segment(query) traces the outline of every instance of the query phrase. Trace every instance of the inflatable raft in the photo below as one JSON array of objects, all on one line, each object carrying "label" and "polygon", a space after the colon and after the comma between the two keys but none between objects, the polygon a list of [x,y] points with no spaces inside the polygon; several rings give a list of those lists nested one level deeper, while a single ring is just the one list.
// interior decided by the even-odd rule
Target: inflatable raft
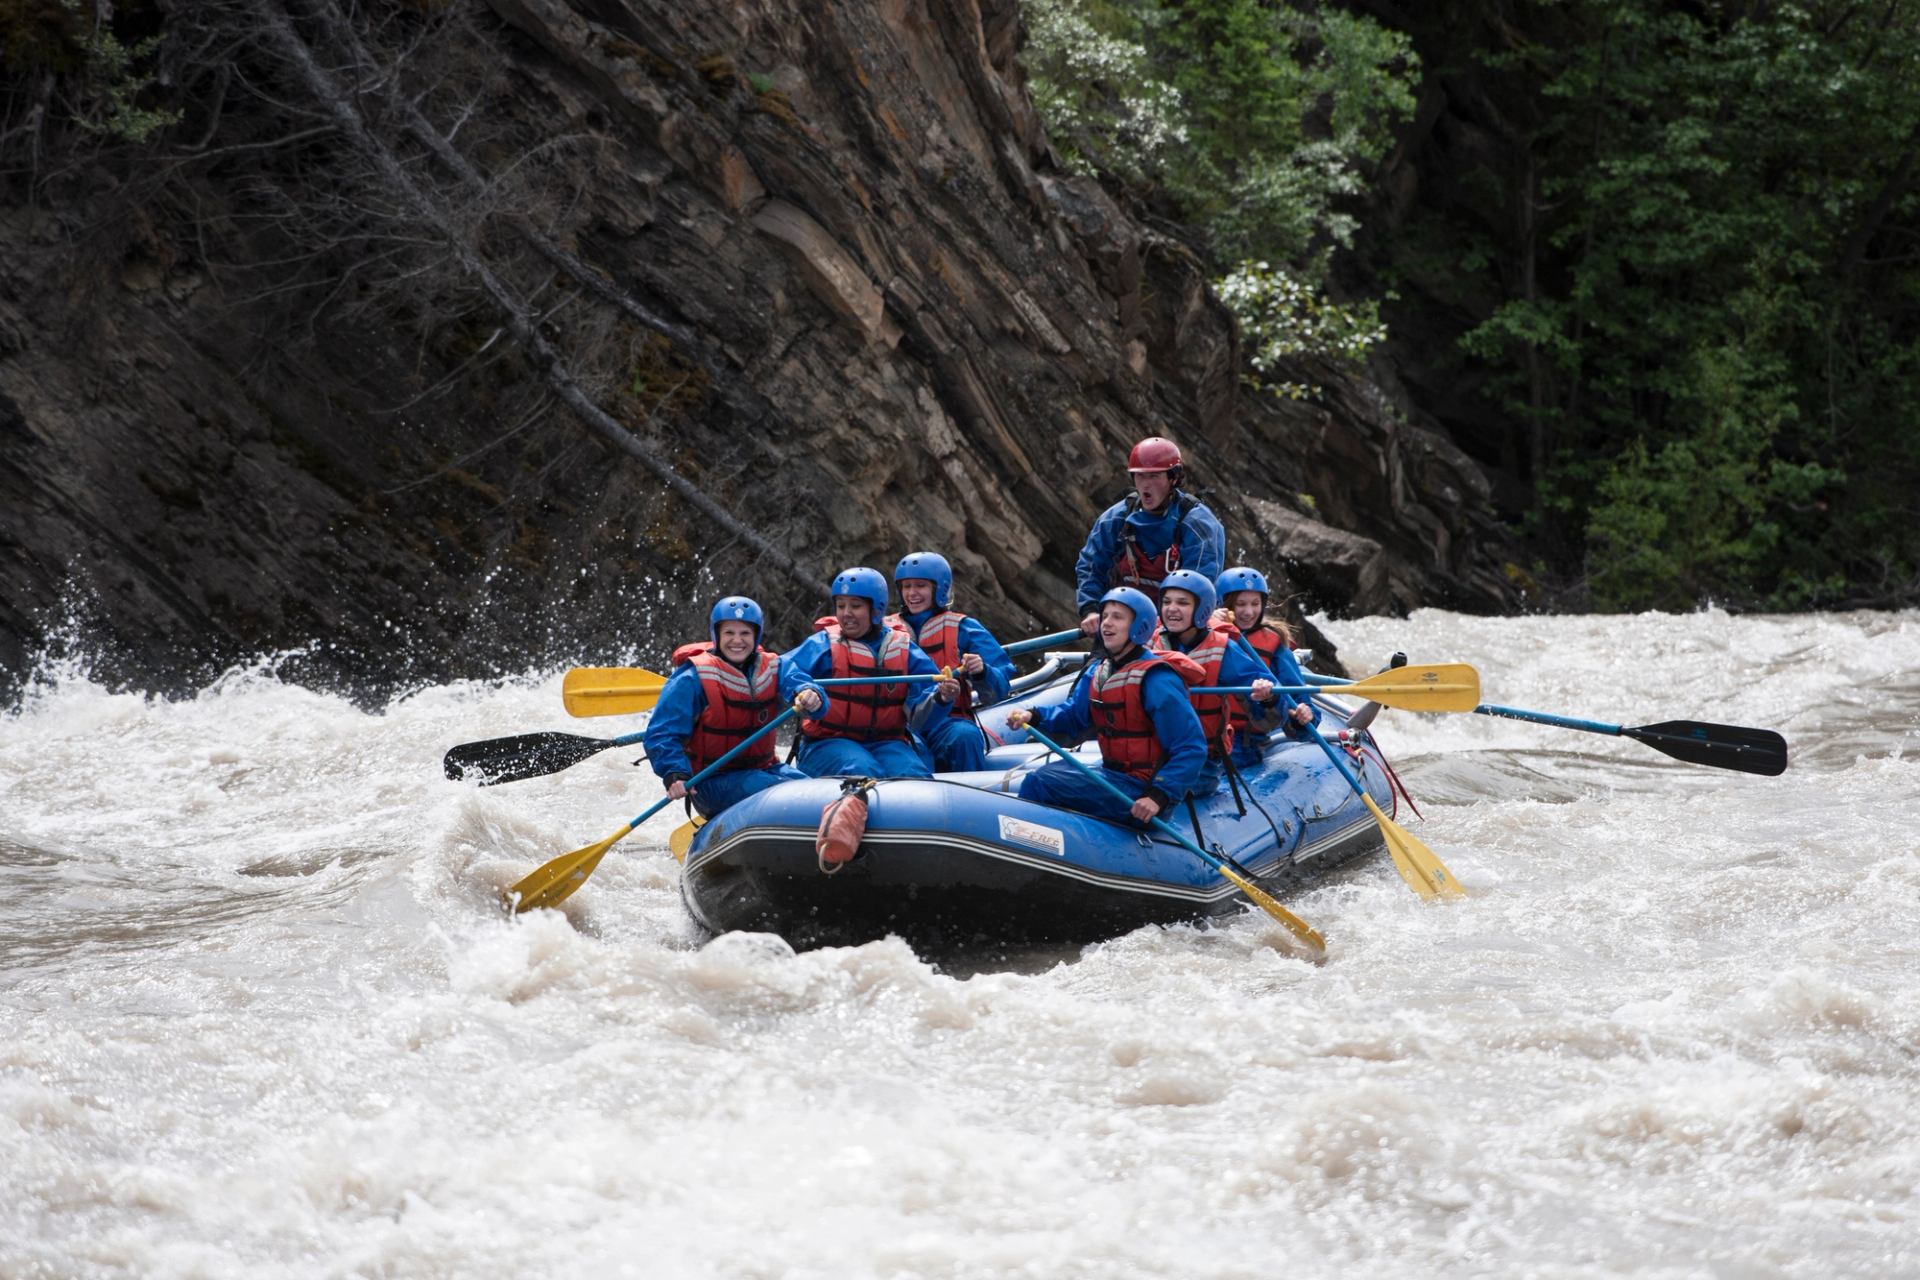
[{"label": "inflatable raft", "polygon": [[[1096,941],[1146,925],[1202,920],[1240,911],[1248,899],[1214,868],[1177,843],[1134,827],[1023,801],[1016,796],[1023,773],[1047,762],[1047,751],[1004,727],[1005,712],[1018,705],[1046,705],[1066,696],[1086,654],[1060,654],[1016,684],[1015,696],[979,717],[1005,744],[988,753],[989,771],[879,782],[868,795],[869,817],[858,855],[830,875],[821,871],[814,847],[822,809],[842,793],[839,778],[785,783],[749,797],[698,829],[684,856],[682,892],[690,912],[709,931],[771,931],[799,947],[857,944],[895,934],[916,945],[946,949]],[[1382,846],[1380,826],[1313,742],[1275,739],[1260,764],[1240,771],[1238,792],[1224,783],[1214,797],[1162,815],[1205,849],[1224,851],[1276,895]],[[1364,753],[1351,765],[1378,804],[1391,811],[1389,784],[1379,763]],[[1323,731],[1330,735],[1345,726],[1348,710],[1322,697]],[[1097,765],[1098,749],[1088,742],[1076,754]]]}]

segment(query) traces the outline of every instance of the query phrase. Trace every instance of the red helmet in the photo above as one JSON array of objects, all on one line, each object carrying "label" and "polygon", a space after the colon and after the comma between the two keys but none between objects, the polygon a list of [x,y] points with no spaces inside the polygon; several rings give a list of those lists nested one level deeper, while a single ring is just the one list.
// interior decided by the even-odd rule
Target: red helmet
[{"label": "red helmet", "polygon": [[1143,439],[1134,446],[1129,455],[1128,468],[1130,473],[1167,471],[1174,473],[1177,480],[1183,461],[1179,448],[1170,440],[1157,436]]}]

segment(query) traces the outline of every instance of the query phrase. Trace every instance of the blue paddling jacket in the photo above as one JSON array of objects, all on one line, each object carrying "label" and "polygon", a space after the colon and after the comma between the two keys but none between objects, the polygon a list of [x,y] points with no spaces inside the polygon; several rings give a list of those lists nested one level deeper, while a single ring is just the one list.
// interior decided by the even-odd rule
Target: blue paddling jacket
[{"label": "blue paddling jacket", "polygon": [[[1201,725],[1189,699],[1186,683],[1174,668],[1162,662],[1146,672],[1140,686],[1141,703],[1152,722],[1154,733],[1168,754],[1148,784],[1144,795],[1154,799],[1164,813],[1196,786],[1207,760],[1208,746]],[[1032,724],[1065,747],[1083,741],[1092,730],[1090,691],[1094,675],[1105,659],[1089,662],[1066,700],[1051,707],[1033,709]]]},{"label": "blue paddling jacket", "polygon": [[[976,708],[1003,701],[1008,695],[1015,665],[995,637],[972,616],[960,616],[957,627],[957,653],[952,656],[957,666],[957,657],[973,652],[983,659],[983,670],[979,677],[970,677],[971,694],[970,705]],[[916,613],[902,612],[896,615],[908,627],[916,645],[920,644],[923,625],[931,618],[951,610],[936,608]],[[955,714],[964,714],[966,707],[955,705]]]},{"label": "blue paddling jacket", "polygon": [[[781,656],[783,663],[790,663],[805,676],[817,679],[831,678],[834,673],[832,645],[837,632],[830,629],[818,631]],[[934,700],[934,685],[931,681],[908,685],[904,702],[910,732],[916,730],[936,714],[944,714],[948,707]],[[910,642],[906,675],[939,674],[941,669],[915,644]],[[856,638],[860,643],[878,645],[887,632],[884,622],[877,620],[866,636]]]},{"label": "blue paddling jacket", "polygon": [[[676,775],[684,780],[695,772],[684,746],[708,703],[698,671],[692,662],[680,662],[663,686],[642,738],[650,767],[668,786]],[[784,657],[779,658],[779,695],[788,706],[801,691],[812,688],[821,698],[821,707],[807,715],[813,719],[824,713],[828,705],[828,691],[820,688]]]},{"label": "blue paddling jacket", "polygon": [[[1130,496],[1116,503],[1096,520],[1076,563],[1077,611],[1083,615],[1097,608],[1099,599],[1112,587],[1122,585],[1139,586],[1157,605],[1160,579],[1175,568],[1194,570],[1213,582],[1224,568],[1225,534],[1220,522],[1205,505],[1176,489],[1158,516],[1141,508],[1137,497]],[[1121,566],[1123,555],[1131,568]]]}]

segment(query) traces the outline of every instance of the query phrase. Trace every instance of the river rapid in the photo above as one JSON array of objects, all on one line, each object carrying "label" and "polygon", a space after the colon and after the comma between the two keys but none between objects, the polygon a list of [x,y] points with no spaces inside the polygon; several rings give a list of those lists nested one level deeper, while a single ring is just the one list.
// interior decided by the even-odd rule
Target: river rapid
[{"label": "river rapid", "polygon": [[626,838],[564,909],[505,920],[494,893],[545,860],[611,833],[660,794],[624,748],[546,778],[483,790],[442,780],[439,756],[454,743],[540,729],[619,733],[631,722],[568,722],[556,673],[421,689],[373,713],[251,667],[181,701],[106,692],[76,667],[49,667],[0,735],[0,1276],[733,1277],[1916,1276],[1920,1262],[1920,614],[1741,617],[1690,615],[1487,620],[1440,613],[1324,624],[1361,675],[1401,648],[1416,660],[1474,662],[1491,702],[1632,725],[1682,718],[1777,728],[1791,743],[1792,767],[1773,779],[1681,764],[1631,741],[1483,717],[1385,713],[1375,727],[1426,816],[1398,815],[1473,891],[1448,906],[1420,903],[1380,855],[1288,901],[1330,940],[1325,965],[1294,959],[1265,915],[1210,928],[1149,929],[1080,951],[930,963],[896,940],[799,954],[767,936],[702,937],[678,900],[671,809]]}]

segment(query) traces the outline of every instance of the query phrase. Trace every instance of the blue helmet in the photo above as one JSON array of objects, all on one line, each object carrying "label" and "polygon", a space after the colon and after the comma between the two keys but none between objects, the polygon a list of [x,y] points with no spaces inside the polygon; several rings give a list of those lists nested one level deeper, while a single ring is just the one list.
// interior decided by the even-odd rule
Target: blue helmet
[{"label": "blue helmet", "polygon": [[1177,589],[1193,595],[1197,602],[1196,609],[1195,626],[1205,626],[1216,605],[1215,585],[1202,574],[1194,570],[1178,569],[1165,575],[1160,585],[1162,593],[1169,589]]},{"label": "blue helmet", "polygon": [[739,621],[748,623],[755,628],[757,642],[764,633],[764,619],[761,607],[753,599],[743,596],[728,596],[716,601],[710,613],[710,641],[718,647],[718,626],[725,621]]},{"label": "blue helmet", "polygon": [[833,579],[830,589],[830,596],[852,596],[866,599],[871,603],[873,622],[878,623],[887,615],[889,588],[885,577],[876,570],[869,567],[855,567],[844,570]]},{"label": "blue helmet", "polygon": [[937,608],[946,608],[950,601],[953,575],[951,567],[945,557],[933,552],[914,552],[905,556],[899,561],[894,574],[895,583],[908,578],[929,580],[933,585],[933,600]]},{"label": "blue helmet", "polygon": [[1271,594],[1265,577],[1252,567],[1237,566],[1226,569],[1215,582],[1217,598],[1222,601],[1233,594],[1244,591],[1256,591],[1264,598]]},{"label": "blue helmet", "polygon": [[1130,642],[1136,645],[1145,645],[1152,637],[1159,624],[1156,608],[1150,598],[1137,589],[1129,587],[1115,587],[1100,598],[1099,604],[1117,603],[1129,609],[1134,614],[1129,635]]}]

